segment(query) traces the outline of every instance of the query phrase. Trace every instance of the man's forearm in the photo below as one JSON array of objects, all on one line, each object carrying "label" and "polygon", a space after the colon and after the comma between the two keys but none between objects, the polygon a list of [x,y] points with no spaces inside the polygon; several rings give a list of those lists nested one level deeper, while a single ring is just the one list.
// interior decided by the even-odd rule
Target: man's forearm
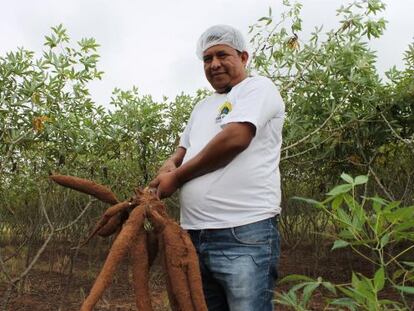
[{"label": "man's forearm", "polygon": [[181,165],[185,155],[186,151],[186,149],[182,147],[178,147],[176,151],[164,162],[158,173],[168,172],[180,166]]},{"label": "man's forearm", "polygon": [[186,149],[182,147],[178,147],[174,154],[170,157],[170,160],[178,167],[182,164],[184,157],[186,153]]},{"label": "man's forearm", "polygon": [[188,181],[223,167],[230,163],[237,155],[247,148],[253,138],[255,133],[255,129],[253,125],[246,123],[236,123],[234,124],[230,124],[222,131],[215,136],[197,155],[175,170],[174,172],[180,185],[181,185]]}]

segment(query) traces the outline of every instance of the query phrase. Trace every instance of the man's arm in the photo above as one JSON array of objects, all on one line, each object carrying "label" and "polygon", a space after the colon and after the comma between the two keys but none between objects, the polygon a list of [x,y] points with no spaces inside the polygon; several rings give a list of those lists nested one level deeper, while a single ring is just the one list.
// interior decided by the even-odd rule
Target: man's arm
[{"label": "man's arm", "polygon": [[175,169],[181,165],[183,160],[186,153],[186,149],[182,147],[178,147],[176,151],[167,159],[158,171],[158,175],[163,174],[161,173],[166,173],[170,172]]},{"label": "man's arm", "polygon": [[194,157],[190,160],[176,169],[169,172],[160,174],[150,184],[151,187],[156,187],[158,196],[161,198],[169,197],[180,187],[185,183],[195,178],[216,170],[225,166],[229,163],[240,153],[248,147],[255,134],[255,125],[246,122],[242,123],[236,122],[227,124],[220,133],[219,133]]}]

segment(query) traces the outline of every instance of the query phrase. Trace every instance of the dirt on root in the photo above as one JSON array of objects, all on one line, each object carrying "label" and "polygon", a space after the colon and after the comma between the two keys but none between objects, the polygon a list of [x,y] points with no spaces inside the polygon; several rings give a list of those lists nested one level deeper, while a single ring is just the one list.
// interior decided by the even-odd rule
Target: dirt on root
[{"label": "dirt on root", "polygon": [[[69,273],[69,261],[63,260],[64,264],[55,264],[56,253],[60,253],[59,258],[66,256],[60,252],[52,251],[45,252],[40,260],[21,285],[19,292],[13,290],[7,310],[12,311],[53,311],[57,310],[64,311],[79,310],[80,304],[88,293],[101,267],[106,256],[105,252],[93,255],[89,254],[86,247],[77,257],[73,264],[72,273]],[[300,246],[295,248],[282,247],[282,251],[279,265],[279,279],[290,274],[303,274],[315,278],[319,276],[326,280],[336,284],[349,282],[353,270],[372,277],[375,268],[367,262],[354,255],[346,249],[338,250],[331,252],[327,246],[316,253],[313,247]],[[125,258],[118,269],[111,286],[106,291],[94,310],[105,311],[112,310],[119,311],[136,310],[134,298],[132,279],[128,262],[128,258]],[[158,257],[152,266],[150,276],[150,284],[151,300],[155,311],[163,311],[170,310],[165,283],[164,273]],[[312,300],[312,310],[322,310],[325,304],[322,292],[316,292]],[[6,282],[0,282],[0,308],[6,295]],[[291,285],[287,284],[279,284],[276,289],[277,293],[288,291]],[[388,298],[399,300],[398,295],[390,290]],[[276,310],[292,310],[282,305],[275,305]]]}]

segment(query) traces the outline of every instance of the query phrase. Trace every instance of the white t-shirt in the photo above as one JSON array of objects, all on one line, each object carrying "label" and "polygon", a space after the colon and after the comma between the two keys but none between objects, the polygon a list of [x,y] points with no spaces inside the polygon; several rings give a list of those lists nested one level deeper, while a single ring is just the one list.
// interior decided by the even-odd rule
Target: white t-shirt
[{"label": "white t-shirt", "polygon": [[282,130],[285,112],[283,101],[277,88],[267,77],[248,77],[238,84],[227,94],[214,93],[196,105],[180,140],[180,145],[187,150],[183,162],[184,163],[194,157],[227,124],[233,122],[250,122],[256,127],[256,134],[247,148],[233,159],[229,164],[222,168],[194,179],[184,184],[180,191],[181,213],[181,226],[185,229],[204,229],[227,228],[255,222],[274,216],[280,212],[280,204],[281,198],[279,164],[282,139]]}]

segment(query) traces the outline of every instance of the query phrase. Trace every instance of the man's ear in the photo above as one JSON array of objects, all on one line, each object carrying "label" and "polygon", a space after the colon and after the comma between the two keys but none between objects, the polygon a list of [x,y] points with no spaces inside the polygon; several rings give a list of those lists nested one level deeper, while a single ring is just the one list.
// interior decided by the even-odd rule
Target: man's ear
[{"label": "man's ear", "polygon": [[243,51],[240,56],[243,64],[246,66],[249,58],[249,55],[247,51]]}]

